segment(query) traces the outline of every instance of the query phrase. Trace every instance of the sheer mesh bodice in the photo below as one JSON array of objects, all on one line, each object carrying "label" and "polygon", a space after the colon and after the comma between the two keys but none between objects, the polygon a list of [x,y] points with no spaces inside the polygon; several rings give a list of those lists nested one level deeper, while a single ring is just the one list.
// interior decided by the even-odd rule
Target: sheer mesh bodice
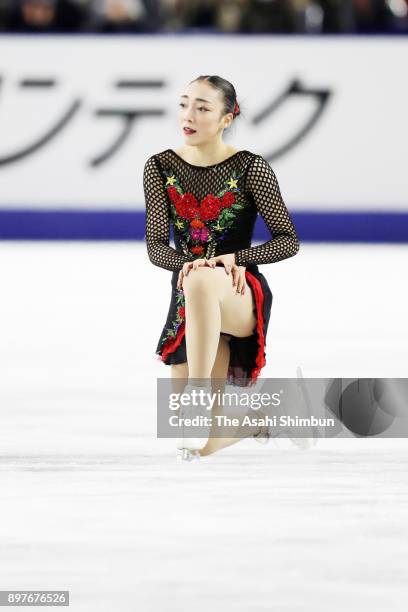
[{"label": "sheer mesh bodice", "polygon": [[[146,240],[148,255],[153,264],[172,271],[180,270],[185,262],[198,258],[206,258],[227,253],[235,253],[236,264],[243,266],[272,263],[295,255],[299,249],[298,237],[281,194],[276,176],[269,164],[262,156],[246,150],[240,151],[220,163],[203,167],[190,164],[172,150],[168,149],[148,158],[144,168],[143,181],[146,205]],[[259,211],[271,234],[271,239],[257,246],[251,246],[254,224]],[[175,249],[169,245],[171,223],[173,228]]]}]

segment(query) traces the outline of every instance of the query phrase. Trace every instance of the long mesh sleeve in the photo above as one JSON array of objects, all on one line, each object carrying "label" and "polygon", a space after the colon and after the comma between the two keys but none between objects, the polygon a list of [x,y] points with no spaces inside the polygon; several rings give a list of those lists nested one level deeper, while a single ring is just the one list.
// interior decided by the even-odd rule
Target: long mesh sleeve
[{"label": "long mesh sleeve", "polygon": [[239,250],[235,254],[236,264],[244,266],[251,264],[264,264],[276,262],[293,256],[299,251],[299,241],[293,224],[281,195],[279,185],[275,173],[267,161],[261,156],[257,154],[248,169],[247,180],[247,189],[252,192],[256,206],[272,235],[272,239],[259,245]]},{"label": "long mesh sleeve", "polygon": [[143,183],[146,207],[146,242],[148,255],[150,260],[153,264],[171,271],[180,270],[185,262],[190,260],[185,255],[179,253],[169,245],[170,235],[170,224],[167,197],[166,191],[163,185],[163,179],[156,161],[152,155],[147,161],[144,167],[143,178]]}]

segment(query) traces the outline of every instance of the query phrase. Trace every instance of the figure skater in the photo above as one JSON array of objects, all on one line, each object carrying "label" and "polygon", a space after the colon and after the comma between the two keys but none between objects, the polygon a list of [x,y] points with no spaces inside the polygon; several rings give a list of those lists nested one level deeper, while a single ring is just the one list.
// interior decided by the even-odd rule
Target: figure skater
[{"label": "figure skater", "polygon": [[[181,393],[186,382],[185,394],[196,390],[223,391],[225,383],[241,387],[248,387],[254,384],[266,362],[265,355],[266,339],[273,295],[265,278],[258,270],[259,265],[272,263],[294,256],[299,250],[298,237],[281,194],[276,175],[267,161],[259,154],[246,150],[237,150],[223,142],[223,135],[240,113],[235,88],[230,82],[219,76],[202,75],[190,82],[181,94],[178,115],[179,126],[184,138],[184,145],[177,150],[167,149],[151,156],[144,166],[143,180],[146,208],[146,242],[149,259],[153,264],[171,271],[171,296],[167,319],[158,342],[156,353],[163,363],[171,366],[172,388]],[[207,434],[200,438],[181,438],[176,442],[184,460],[211,454],[250,435],[257,437],[253,427],[239,427],[232,437],[217,437]],[[252,232],[259,211],[271,233],[271,238],[262,244],[251,247]],[[173,227],[175,248],[169,245],[170,223]],[[197,413],[197,408],[190,406],[182,413],[192,416]]]}]

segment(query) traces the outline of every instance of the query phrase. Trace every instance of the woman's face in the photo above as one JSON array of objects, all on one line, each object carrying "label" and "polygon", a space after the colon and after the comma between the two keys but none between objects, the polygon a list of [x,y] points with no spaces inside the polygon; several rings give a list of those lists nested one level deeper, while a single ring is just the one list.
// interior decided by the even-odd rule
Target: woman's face
[{"label": "woman's face", "polygon": [[[225,128],[229,126],[233,118],[232,113],[223,114],[224,106],[221,92],[213,87],[205,81],[197,81],[188,85],[182,93],[180,97],[178,118],[181,131],[184,136],[185,143],[193,146],[205,143],[219,137]],[[191,132],[185,130],[185,128],[191,128]]]}]

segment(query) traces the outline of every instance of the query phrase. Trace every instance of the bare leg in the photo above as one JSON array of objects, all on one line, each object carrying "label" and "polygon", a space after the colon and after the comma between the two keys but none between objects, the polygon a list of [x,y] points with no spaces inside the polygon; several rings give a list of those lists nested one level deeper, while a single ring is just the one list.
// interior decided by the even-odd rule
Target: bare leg
[{"label": "bare leg", "polygon": [[[228,368],[230,352],[228,339],[224,336],[220,336],[216,358],[211,375],[213,393],[222,392],[225,390],[225,384]],[[205,447],[199,451],[202,456],[210,455],[245,438],[253,436],[257,432],[253,427],[240,425],[234,433],[234,437],[210,437]],[[188,363],[184,363],[171,365],[172,389],[174,393],[182,393],[185,387],[189,372]],[[216,402],[213,408],[212,415],[221,414],[225,414],[223,408]],[[228,409],[228,416],[242,421],[243,414],[233,414],[232,410]],[[214,425],[213,430],[217,427]]]},{"label": "bare leg", "polygon": [[186,350],[190,378],[210,378],[217,354],[221,331],[232,334],[238,337],[246,337],[252,334],[256,323],[256,319],[253,313],[254,304],[251,290],[247,287],[244,295],[236,294],[236,288],[232,286],[232,276],[226,273],[224,267],[217,267],[213,269],[205,267],[200,267],[196,270],[191,270],[183,280],[183,287],[185,295],[186,335]]},{"label": "bare leg", "polygon": [[[188,364],[172,365],[173,388],[175,392],[183,392],[185,382],[177,379],[198,378],[212,378],[212,392],[224,392],[230,355],[228,338],[220,335],[221,331],[240,337],[246,337],[252,334],[256,324],[256,319],[253,313],[254,303],[251,290],[248,286],[244,295],[237,295],[230,275],[226,275],[224,267],[218,267],[214,269],[203,268],[193,271],[184,279],[183,286],[186,297],[186,341]],[[254,434],[259,431],[249,426],[239,426],[232,437],[224,438],[216,437],[210,438],[206,446],[200,451],[200,455],[208,455]],[[235,414],[228,408],[228,416],[241,420],[248,411]],[[224,408],[215,404],[213,414],[225,414]]]},{"label": "bare leg", "polygon": [[[224,393],[230,355],[229,340],[224,336],[220,336],[219,346],[216,358],[211,375],[212,381],[212,389],[213,393],[219,392]],[[202,456],[209,455],[238,442],[243,439],[254,435],[260,430],[247,425],[243,426],[239,425],[234,433],[234,437],[210,437],[205,447],[199,451]],[[240,413],[233,414],[233,409],[225,409],[216,402],[215,403],[212,412],[212,416],[226,414],[231,418],[237,418],[240,422],[248,411],[247,409]],[[217,428],[214,424],[212,431]]]},{"label": "bare leg", "polygon": [[189,363],[185,362],[180,364],[173,364],[170,366],[171,370],[171,375],[172,383],[171,381],[172,392],[177,393],[182,393],[185,387],[186,382],[188,378],[188,364]]}]

